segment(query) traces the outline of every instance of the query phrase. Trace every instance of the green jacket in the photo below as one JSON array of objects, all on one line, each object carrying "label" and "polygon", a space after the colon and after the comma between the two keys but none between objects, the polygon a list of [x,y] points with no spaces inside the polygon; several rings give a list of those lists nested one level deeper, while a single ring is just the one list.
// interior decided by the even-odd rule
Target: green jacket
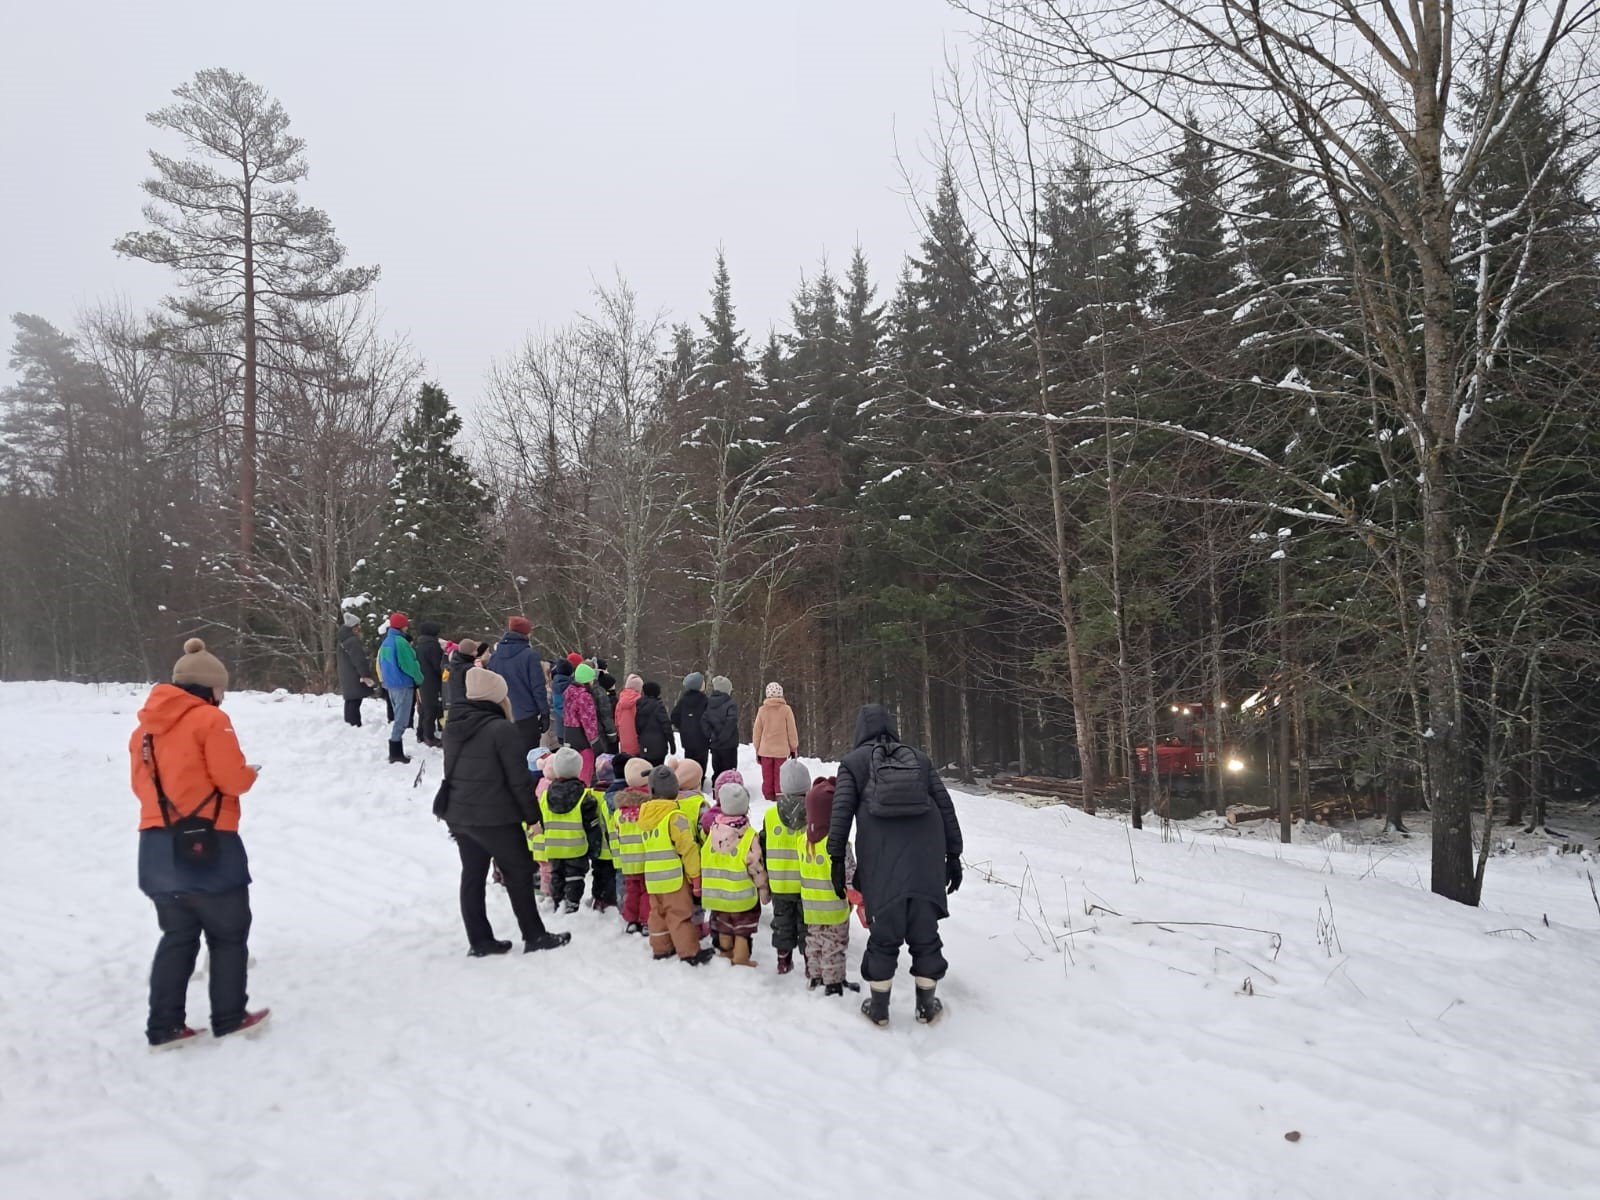
[{"label": "green jacket", "polygon": [[422,672],[412,645],[397,630],[391,629],[386,636],[379,651],[378,659],[381,681],[385,688],[405,689],[418,687],[422,681]]}]

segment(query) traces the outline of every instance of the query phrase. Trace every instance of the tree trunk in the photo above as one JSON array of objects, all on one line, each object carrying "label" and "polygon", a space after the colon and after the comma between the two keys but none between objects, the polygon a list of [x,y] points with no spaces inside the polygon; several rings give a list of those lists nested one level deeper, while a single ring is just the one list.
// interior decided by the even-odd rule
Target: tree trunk
[{"label": "tree trunk", "polygon": [[1276,700],[1277,716],[1277,785],[1281,843],[1292,842],[1292,813],[1289,783],[1291,679],[1289,662],[1292,650],[1288,613],[1288,538],[1280,534],[1278,545],[1279,616],[1281,640],[1281,657],[1279,694]]},{"label": "tree trunk", "polygon": [[248,182],[245,187],[242,223],[244,234],[243,259],[243,313],[244,365],[240,476],[239,480],[241,573],[248,573],[254,550],[257,459],[257,375],[258,371],[252,204],[252,195]]}]

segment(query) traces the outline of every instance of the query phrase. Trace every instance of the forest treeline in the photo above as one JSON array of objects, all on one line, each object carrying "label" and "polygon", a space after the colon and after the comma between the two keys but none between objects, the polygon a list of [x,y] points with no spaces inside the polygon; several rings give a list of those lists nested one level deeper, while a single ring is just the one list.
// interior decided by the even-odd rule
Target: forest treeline
[{"label": "forest treeline", "polygon": [[[532,333],[478,380],[425,382],[413,348],[383,332],[367,297],[377,270],[347,266],[329,217],[299,200],[306,152],[265,90],[227,71],[202,71],[151,122],[187,144],[182,156],[153,153],[144,225],[116,250],[174,268],[174,297],[155,313],[106,304],[64,327],[35,314],[14,316],[13,385],[0,396],[0,672],[7,678],[157,678],[181,635],[201,631],[249,685],[327,687],[341,607],[439,620],[449,636],[493,637],[510,612],[526,613],[547,653],[591,652],[669,685],[690,669],[730,675],[745,698],[782,679],[810,753],[839,753],[861,702],[892,704],[907,736],[962,773],[1005,768],[1118,780],[1183,704],[1203,712],[1208,738],[1281,763],[1329,762],[1387,796],[1433,809],[1435,891],[1475,900],[1488,839],[1473,840],[1473,813],[1540,821],[1550,796],[1591,788],[1600,514],[1594,482],[1600,251],[1583,26],[1428,25],[1404,44],[1329,0],[1317,56],[1258,11],[1242,30],[1139,0],[1124,14],[1165,66],[1110,51],[1073,4],[985,6],[966,77],[952,79],[920,235],[902,263],[822,262],[799,282],[786,328],[755,335],[740,323],[736,281],[717,254],[703,315],[661,315],[618,276],[560,328]],[[1457,79],[1428,48],[1455,39]],[[446,391],[475,396],[463,427]],[[1250,32],[1283,50],[1262,58]]]}]

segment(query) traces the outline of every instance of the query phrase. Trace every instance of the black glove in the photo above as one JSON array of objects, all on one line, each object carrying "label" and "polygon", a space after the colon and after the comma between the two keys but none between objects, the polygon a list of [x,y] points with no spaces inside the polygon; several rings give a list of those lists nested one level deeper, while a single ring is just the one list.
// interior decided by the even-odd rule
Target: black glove
[{"label": "black glove", "polygon": [[947,894],[952,894],[958,890],[961,884],[963,876],[963,868],[959,855],[952,854],[947,856],[946,862]]},{"label": "black glove", "polygon": [[838,898],[844,901],[847,891],[845,874],[846,872],[846,864],[841,856],[833,860],[831,866],[832,884]]},{"label": "black glove", "polygon": [[549,718],[547,713],[537,713],[538,731],[541,736],[548,731],[549,725]]}]

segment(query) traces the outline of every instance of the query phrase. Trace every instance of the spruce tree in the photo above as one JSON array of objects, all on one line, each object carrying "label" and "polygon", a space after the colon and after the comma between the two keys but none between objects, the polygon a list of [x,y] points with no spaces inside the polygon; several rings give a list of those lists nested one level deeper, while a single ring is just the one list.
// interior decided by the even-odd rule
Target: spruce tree
[{"label": "spruce tree", "polygon": [[396,608],[407,613],[414,622],[436,620],[448,637],[466,636],[497,627],[500,551],[486,524],[494,505],[464,456],[453,447],[462,423],[444,390],[431,382],[421,387],[412,413],[402,427],[393,453],[394,473],[389,485],[390,515],[371,552],[356,568],[353,585],[377,620]]}]

